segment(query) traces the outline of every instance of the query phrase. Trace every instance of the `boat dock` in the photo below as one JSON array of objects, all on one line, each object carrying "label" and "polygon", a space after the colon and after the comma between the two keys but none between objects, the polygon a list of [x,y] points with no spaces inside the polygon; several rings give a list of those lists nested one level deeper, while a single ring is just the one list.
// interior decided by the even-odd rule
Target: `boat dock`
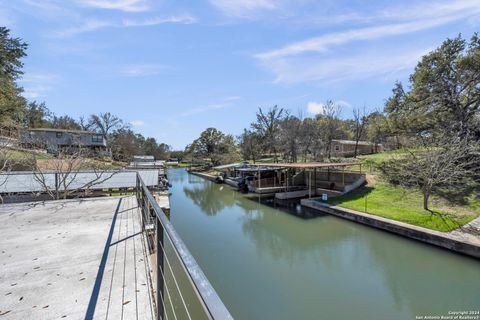
[{"label": "boat dock", "polygon": [[84,318],[121,319],[153,319],[155,314],[151,288],[150,273],[145,244],[143,240],[139,210],[135,198],[130,196],[74,200],[66,200],[5,205],[0,207],[0,231],[2,238],[0,245],[2,263],[0,277],[0,315],[8,315],[7,319],[77,319]]}]

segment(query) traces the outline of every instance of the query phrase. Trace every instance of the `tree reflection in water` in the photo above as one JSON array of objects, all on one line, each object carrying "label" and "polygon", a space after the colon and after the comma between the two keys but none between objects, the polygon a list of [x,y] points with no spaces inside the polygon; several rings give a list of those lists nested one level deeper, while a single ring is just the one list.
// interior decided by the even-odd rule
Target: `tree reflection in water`
[{"label": "tree reflection in water", "polygon": [[[312,220],[300,218],[267,206],[263,204],[258,204],[263,207],[260,211],[256,208],[255,201],[240,201],[239,203],[249,214],[243,218],[242,230],[245,234],[255,241],[257,253],[260,257],[267,254],[276,260],[287,260],[291,264],[295,264],[310,259],[314,260],[315,264],[319,265],[320,269],[330,269],[335,267],[335,261],[338,257],[332,248],[339,246],[350,240],[351,236],[352,227],[343,225],[332,225],[328,232],[319,232],[308,225]],[[325,216],[318,219],[332,219],[332,217]],[[338,230],[338,228],[344,229],[346,230]]]},{"label": "tree reflection in water", "polygon": [[[312,215],[297,209],[295,204],[273,207],[262,204],[267,200],[254,195],[245,195],[233,190],[229,186],[214,184],[180,170],[170,170],[169,177],[173,179],[173,219],[182,237],[193,253],[197,253],[202,267],[228,302],[234,306],[230,309],[241,319],[351,319],[410,319],[423,314],[445,314],[445,310],[477,306],[480,294],[480,281],[479,262],[361,225],[327,215],[309,219]],[[176,175],[184,176],[182,182],[175,183]]]},{"label": "tree reflection in water", "polygon": [[[186,196],[191,199],[194,203],[200,207],[204,213],[210,216],[214,216],[227,207],[232,207],[235,203],[235,197],[219,192],[224,188],[229,186],[220,185],[208,182],[198,183],[198,180],[193,179],[193,181],[196,185],[195,187],[191,188],[184,186],[183,190]],[[235,192],[233,189],[231,192]]]},{"label": "tree reflection in water", "polygon": [[[449,310],[466,310],[480,303],[480,286],[469,284],[480,283],[480,261],[439,248],[407,239],[401,239],[402,243],[397,241],[398,237],[394,235],[385,235],[383,231],[378,231],[377,237],[365,237],[363,243],[363,250],[368,250],[372,264],[376,265],[378,274],[382,276],[389,288],[395,301],[395,307],[399,310],[406,307],[412,315],[429,314],[447,314]],[[411,250],[416,247],[421,253],[420,257],[417,250]],[[466,262],[459,265],[460,260]],[[448,292],[452,294],[437,294]],[[435,306],[434,311],[431,306]]]}]

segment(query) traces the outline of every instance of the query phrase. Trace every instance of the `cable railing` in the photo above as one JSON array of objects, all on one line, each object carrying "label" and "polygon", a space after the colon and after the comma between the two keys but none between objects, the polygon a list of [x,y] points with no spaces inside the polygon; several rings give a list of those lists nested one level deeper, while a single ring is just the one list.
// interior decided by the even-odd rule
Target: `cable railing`
[{"label": "cable railing", "polygon": [[142,225],[147,239],[149,252],[154,257],[155,270],[154,274],[156,278],[154,286],[157,319],[170,319],[174,320],[185,319],[233,319],[229,312],[197,263],[152,195],[140,176],[137,173],[136,196],[142,215]]}]

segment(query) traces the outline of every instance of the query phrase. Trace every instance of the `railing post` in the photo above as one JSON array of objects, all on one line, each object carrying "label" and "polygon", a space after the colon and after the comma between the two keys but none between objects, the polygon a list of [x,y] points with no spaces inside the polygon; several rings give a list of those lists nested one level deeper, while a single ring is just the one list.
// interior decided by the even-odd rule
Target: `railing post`
[{"label": "railing post", "polygon": [[58,172],[55,172],[55,194],[56,200],[59,200],[59,181]]},{"label": "railing post", "polygon": [[135,188],[136,193],[137,205],[140,205],[139,196],[140,188],[139,184],[139,180],[138,173],[136,175],[136,190]]},{"label": "railing post", "polygon": [[157,281],[156,285],[157,289],[157,320],[163,320],[164,316],[164,312],[165,312],[163,303],[164,299],[164,277],[163,279],[164,271],[164,263],[163,258],[164,252],[162,248],[164,248],[163,235],[163,227],[159,219],[155,219],[156,221],[156,243],[157,251],[156,249]]}]

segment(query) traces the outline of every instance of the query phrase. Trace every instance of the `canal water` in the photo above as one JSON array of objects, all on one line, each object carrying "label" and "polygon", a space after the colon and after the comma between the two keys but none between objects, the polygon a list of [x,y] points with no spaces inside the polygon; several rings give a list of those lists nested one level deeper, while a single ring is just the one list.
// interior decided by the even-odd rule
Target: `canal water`
[{"label": "canal water", "polygon": [[233,316],[237,319],[402,319],[413,319],[417,316],[434,315],[446,315],[449,311],[480,310],[480,261],[327,215],[317,215],[303,211],[296,207],[281,210],[261,203],[224,185],[215,184],[180,169],[170,169],[167,174],[173,186],[171,190],[171,221],[193,255]]}]

